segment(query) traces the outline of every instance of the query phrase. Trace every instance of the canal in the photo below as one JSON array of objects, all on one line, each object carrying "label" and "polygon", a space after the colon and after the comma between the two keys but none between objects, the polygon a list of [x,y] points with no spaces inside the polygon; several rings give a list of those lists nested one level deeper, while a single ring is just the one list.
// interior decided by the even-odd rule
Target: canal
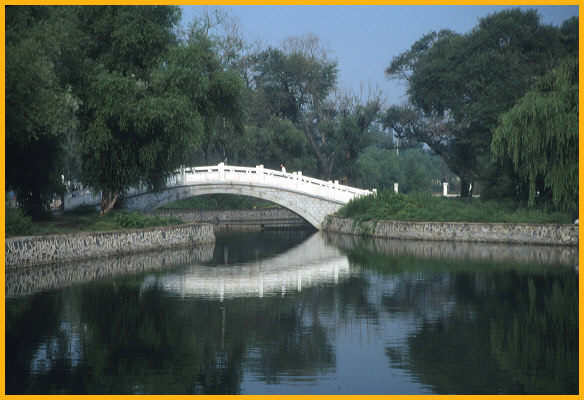
[{"label": "canal", "polygon": [[217,234],[216,244],[195,248],[144,253],[31,269],[6,270],[6,394],[578,394],[578,256],[576,248],[516,246],[366,239],[298,231]]}]

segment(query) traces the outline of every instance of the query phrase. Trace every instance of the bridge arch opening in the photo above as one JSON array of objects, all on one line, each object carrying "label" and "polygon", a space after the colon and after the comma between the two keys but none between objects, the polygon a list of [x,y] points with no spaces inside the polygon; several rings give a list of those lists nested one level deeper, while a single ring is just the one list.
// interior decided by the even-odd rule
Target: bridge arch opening
[{"label": "bridge arch opening", "polygon": [[[202,211],[215,214],[213,220],[221,225],[223,220],[238,224],[238,220],[241,216],[240,212],[246,214],[250,219],[250,224],[257,224],[259,220],[254,218],[265,218],[264,222],[259,225],[285,227],[295,229],[318,229],[314,224],[295,211],[282,205],[258,196],[218,192],[201,194],[187,195],[164,204],[164,199],[159,206],[144,211],[163,213],[168,212],[176,212],[195,213]],[[235,216],[229,215],[229,211],[234,211]],[[213,216],[204,217],[201,215],[202,220]],[[225,212],[225,216],[216,214]]]},{"label": "bridge arch opening", "polygon": [[267,208],[277,207],[278,205],[270,201],[250,196],[216,193],[214,194],[202,194],[186,197],[163,205],[158,209],[185,209],[208,210],[243,210]]},{"label": "bridge arch opening", "polygon": [[292,230],[310,230],[315,229],[308,221],[296,213],[273,202],[258,197],[232,194],[216,193],[212,194],[201,194],[182,198],[166,204],[150,212],[164,215],[169,214],[187,221],[212,223],[228,229],[232,225],[257,226],[269,230],[279,229]]}]

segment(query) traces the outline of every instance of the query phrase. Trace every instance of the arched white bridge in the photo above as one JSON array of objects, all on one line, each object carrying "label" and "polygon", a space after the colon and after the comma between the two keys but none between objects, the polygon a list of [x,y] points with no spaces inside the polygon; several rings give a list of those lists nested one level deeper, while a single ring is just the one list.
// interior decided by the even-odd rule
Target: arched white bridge
[{"label": "arched white bridge", "polygon": [[[304,176],[299,172],[288,173],[264,168],[261,164],[254,168],[220,165],[215,166],[183,168],[167,181],[167,185],[164,189],[153,192],[142,190],[132,190],[123,197],[123,207],[132,210],[150,211],[169,203],[187,197],[208,194],[232,194],[248,196],[264,199],[291,210],[319,229],[326,216],[333,213],[353,198],[373,193],[371,191],[359,189],[339,184],[338,181],[325,181]],[[88,199],[71,197],[65,199],[65,209],[70,209],[81,204],[94,204]],[[93,198],[96,205],[99,199]]]}]

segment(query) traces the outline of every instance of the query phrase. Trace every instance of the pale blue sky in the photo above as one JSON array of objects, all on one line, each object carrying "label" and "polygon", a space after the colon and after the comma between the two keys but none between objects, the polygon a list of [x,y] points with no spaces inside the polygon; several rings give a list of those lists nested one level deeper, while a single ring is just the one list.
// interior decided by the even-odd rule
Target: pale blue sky
[{"label": "pale blue sky", "polygon": [[[285,37],[313,32],[332,50],[332,56],[338,60],[340,86],[355,91],[358,95],[361,84],[378,86],[388,98],[388,104],[400,103],[406,89],[394,81],[387,81],[384,71],[393,57],[410,48],[411,44],[429,31],[447,28],[459,33],[466,33],[477,25],[479,18],[512,6],[401,6],[389,5],[367,6],[211,6],[206,8],[218,7],[225,10],[232,16],[239,18],[246,38],[251,41],[259,40],[266,46],[279,47]],[[558,25],[567,18],[579,15],[579,6],[522,6],[523,9],[536,8],[541,16],[543,23]],[[188,24],[206,6],[183,6],[183,25]]]}]

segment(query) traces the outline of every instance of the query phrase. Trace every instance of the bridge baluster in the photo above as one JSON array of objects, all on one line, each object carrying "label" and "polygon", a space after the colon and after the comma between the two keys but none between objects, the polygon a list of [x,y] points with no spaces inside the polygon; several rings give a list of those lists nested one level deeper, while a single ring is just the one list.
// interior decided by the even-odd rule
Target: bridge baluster
[{"label": "bridge baluster", "polygon": [[262,165],[257,165],[256,168],[257,179],[259,183],[263,183],[264,181],[263,170],[264,166]]},{"label": "bridge baluster", "polygon": [[220,181],[224,181],[225,180],[225,176],[224,163],[222,162],[218,164],[218,168],[219,178]]}]

